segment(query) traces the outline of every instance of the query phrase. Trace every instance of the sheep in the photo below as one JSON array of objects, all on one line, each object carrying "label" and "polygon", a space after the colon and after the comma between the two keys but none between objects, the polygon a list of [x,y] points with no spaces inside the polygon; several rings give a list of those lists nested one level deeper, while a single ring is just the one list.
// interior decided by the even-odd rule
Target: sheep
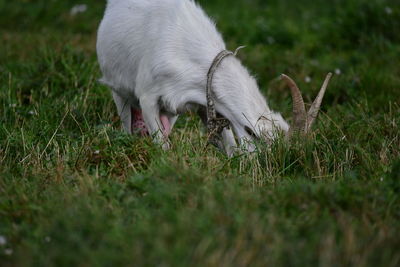
[{"label": "sheep", "polygon": [[[141,135],[149,134],[167,150],[169,146],[168,137],[179,115],[189,110],[196,110],[203,115],[203,121],[210,126],[212,119],[223,118],[227,123],[217,129],[222,139],[218,146],[231,156],[239,145],[249,152],[254,150],[253,140],[260,138],[269,141],[275,138],[280,131],[289,134],[295,131],[308,131],[318,112],[321,101],[330,77],[328,77],[311,111],[306,114],[300,91],[295,83],[287,76],[282,76],[288,83],[292,93],[294,108],[294,126],[290,127],[280,114],[271,110],[253,78],[233,53],[227,52],[225,44],[215,24],[193,0],[108,0],[104,17],[99,26],[97,40],[97,54],[102,75],[101,82],[111,88],[114,101],[125,131],[132,133],[139,131]],[[215,118],[211,118],[213,109]],[[218,61],[221,54],[225,55]]]}]

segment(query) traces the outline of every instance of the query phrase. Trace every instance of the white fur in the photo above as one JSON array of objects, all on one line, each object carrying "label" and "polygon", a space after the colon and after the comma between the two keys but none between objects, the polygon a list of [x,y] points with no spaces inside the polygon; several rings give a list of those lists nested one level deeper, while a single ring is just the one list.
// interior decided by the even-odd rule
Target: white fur
[{"label": "white fur", "polygon": [[[103,75],[102,82],[112,88],[115,101],[126,131],[130,132],[130,106],[141,108],[146,125],[151,134],[155,134],[160,141],[160,112],[167,113],[172,125],[177,115],[194,106],[206,106],[206,89],[207,72],[216,55],[226,48],[223,39],[216,29],[215,25],[199,6],[190,0],[108,0],[106,11],[98,32],[97,48],[98,58]],[[265,136],[272,139],[277,128],[287,132],[289,127],[280,114],[271,111],[259,90],[255,80],[234,56],[224,59],[214,75],[213,92],[217,111],[230,121],[239,140],[252,139],[245,131],[245,125],[253,130],[257,136]],[[227,152],[231,153],[231,147],[236,145],[233,134],[225,131],[223,135]]]}]

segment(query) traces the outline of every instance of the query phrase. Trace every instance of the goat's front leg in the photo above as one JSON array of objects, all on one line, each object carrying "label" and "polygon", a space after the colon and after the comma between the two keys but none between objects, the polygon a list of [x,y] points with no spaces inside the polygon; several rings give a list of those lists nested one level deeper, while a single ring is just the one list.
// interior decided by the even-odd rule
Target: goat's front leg
[{"label": "goat's front leg", "polygon": [[164,116],[160,116],[160,110],[157,97],[147,96],[140,98],[140,105],[142,110],[143,118],[149,133],[153,138],[154,142],[161,145],[164,150],[169,149],[168,136],[170,129],[169,117]]},{"label": "goat's front leg", "polygon": [[225,151],[228,157],[232,157],[237,149],[237,145],[233,132],[231,128],[225,128],[222,132],[222,140],[224,148]]},{"label": "goat's front leg", "polygon": [[[238,147],[233,133],[232,128],[224,128],[221,135],[222,135],[222,148],[219,144],[218,148],[222,151],[225,151],[228,157],[232,157],[237,149]],[[205,127],[207,128],[207,117],[206,108],[198,108],[197,112],[201,119]]]}]

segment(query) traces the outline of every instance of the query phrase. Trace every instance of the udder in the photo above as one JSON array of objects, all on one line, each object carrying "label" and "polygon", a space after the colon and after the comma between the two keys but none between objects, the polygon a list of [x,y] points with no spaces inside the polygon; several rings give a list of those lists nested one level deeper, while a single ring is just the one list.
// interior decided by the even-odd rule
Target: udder
[{"label": "udder", "polygon": [[[143,137],[149,135],[149,133],[144,121],[141,109],[137,109],[131,108],[131,119],[132,117],[131,126],[131,130],[132,134],[137,134]],[[171,124],[167,115],[161,114],[160,115],[160,119],[163,133],[165,137],[168,137],[171,131]]]}]

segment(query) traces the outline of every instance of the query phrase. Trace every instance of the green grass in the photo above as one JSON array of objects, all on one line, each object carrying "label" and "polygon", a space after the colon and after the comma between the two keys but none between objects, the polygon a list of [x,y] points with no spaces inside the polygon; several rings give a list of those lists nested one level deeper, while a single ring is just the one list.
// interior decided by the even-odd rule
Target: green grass
[{"label": "green grass", "polygon": [[[319,122],[310,138],[289,144],[279,140],[270,146],[260,144],[256,153],[229,159],[208,145],[199,119],[191,114],[181,117],[172,136],[172,150],[164,152],[148,139],[140,139],[123,133],[108,89],[96,83],[100,76],[95,53],[96,30],[104,9],[104,1],[87,0],[77,1],[14,0],[0,2],[0,236],[6,238],[6,244],[0,244],[0,265],[5,266],[189,266],[400,266],[400,6],[396,0],[277,0],[199,1],[215,20],[230,49],[247,44],[239,56],[255,75],[271,106],[290,119],[291,105],[287,89],[276,77],[285,72],[298,81],[309,103],[328,71],[339,71],[328,89]],[[88,12],[72,17],[69,13],[71,6],[81,3],[88,4]]]}]

